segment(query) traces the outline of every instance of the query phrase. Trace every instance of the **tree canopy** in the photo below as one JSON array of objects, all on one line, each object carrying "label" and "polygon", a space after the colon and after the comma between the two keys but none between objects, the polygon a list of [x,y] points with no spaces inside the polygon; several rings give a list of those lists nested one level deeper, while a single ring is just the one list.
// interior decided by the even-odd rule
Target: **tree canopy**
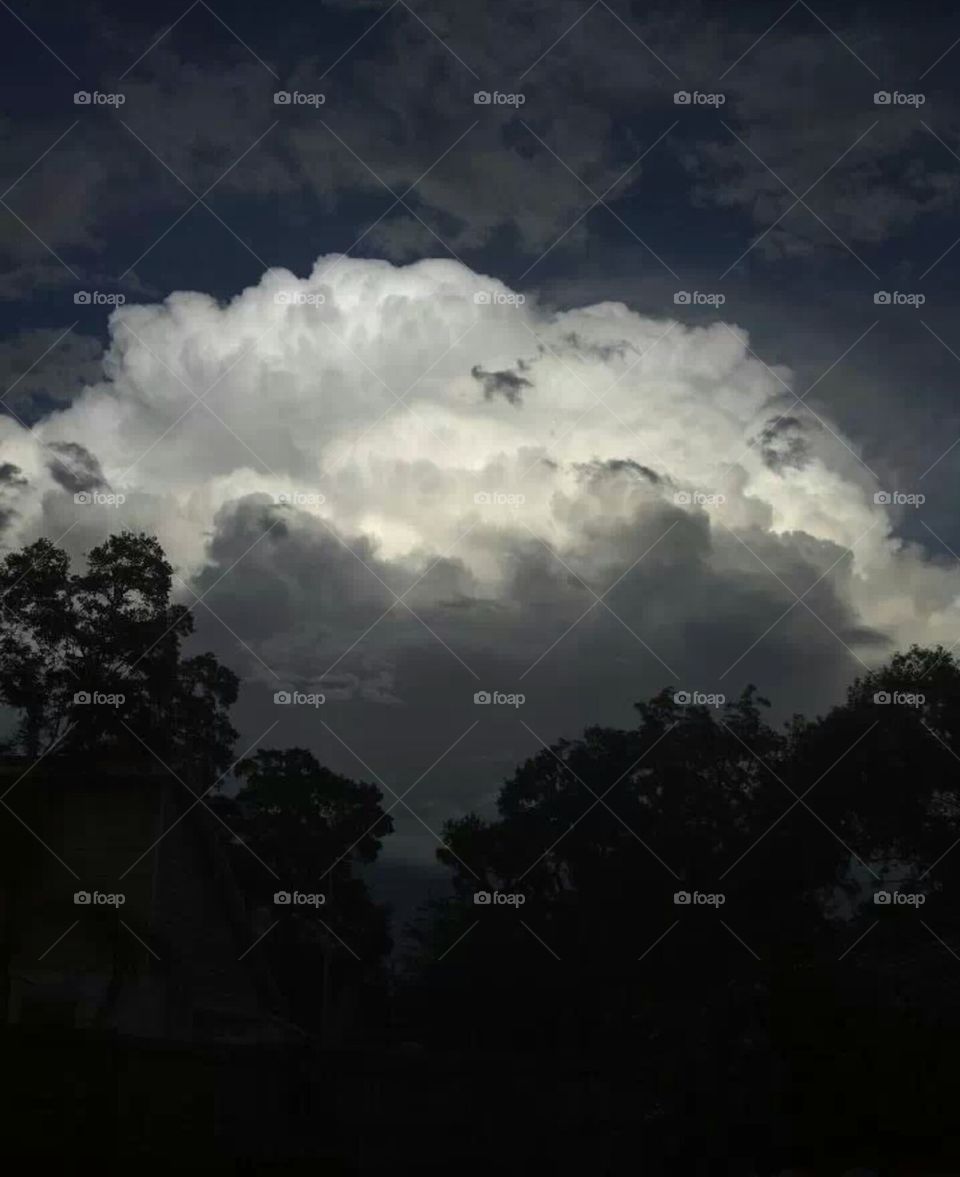
[{"label": "tree canopy", "polygon": [[238,677],[208,652],[184,658],[181,645],[194,632],[194,616],[185,606],[171,603],[172,570],[156,538],[124,531],[91,550],[84,571],[72,571],[68,554],[45,538],[6,556],[0,566],[0,701],[21,713],[12,747],[34,758],[57,747],[63,752],[118,751],[138,761],[149,751],[178,771],[210,783],[229,768],[236,734],[227,715],[238,694]]},{"label": "tree canopy", "polygon": [[[18,723],[6,749],[31,761],[93,769],[113,763],[130,772],[134,788],[139,765],[167,771],[196,791],[221,819],[235,874],[253,908],[269,906],[284,926],[264,947],[296,1018],[310,1026],[321,1003],[322,977],[329,977],[331,958],[336,957],[336,979],[359,990],[379,983],[383,957],[390,950],[386,912],[372,900],[358,869],[374,861],[392,827],[377,786],[351,780],[323,767],[304,749],[261,749],[237,765],[233,759],[237,734],[228,713],[238,696],[239,678],[210,652],[185,654],[184,646],[195,631],[191,610],[171,600],[173,571],[155,537],[123,531],[91,550],[81,571],[72,568],[68,553],[43,538],[0,561],[0,702],[15,711]],[[43,853],[15,815],[1,814],[0,865],[5,878],[23,866],[26,852]],[[329,908],[282,909],[273,905],[276,890],[336,896]]]},{"label": "tree canopy", "polygon": [[[651,1158],[659,1146],[681,1166],[730,1147],[735,1125],[764,1124],[750,1147],[775,1140],[786,1118],[807,1142],[851,1132],[876,1140],[926,1124],[941,1134],[948,1130],[941,1086],[960,1032],[954,996],[960,957],[960,916],[949,899],[960,872],[960,666],[949,651],[914,647],[852,683],[843,702],[816,719],[794,718],[778,730],[766,718],[768,704],[751,688],[721,708],[681,706],[670,689],[636,705],[638,723],[630,730],[596,727],[536,752],[503,784],[493,819],[470,813],[447,824],[438,857],[450,870],[453,894],[431,902],[411,931],[410,1016],[431,1039],[530,1052],[553,1051],[627,1066],[650,1120],[643,1133]],[[512,903],[477,902],[478,891],[523,897]]]}]

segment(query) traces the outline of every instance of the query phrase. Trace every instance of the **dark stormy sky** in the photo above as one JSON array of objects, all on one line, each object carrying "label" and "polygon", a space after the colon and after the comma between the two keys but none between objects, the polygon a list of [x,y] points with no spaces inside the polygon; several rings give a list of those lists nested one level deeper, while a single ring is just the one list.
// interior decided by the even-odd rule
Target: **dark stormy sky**
[{"label": "dark stormy sky", "polygon": [[[960,455],[958,272],[960,265],[960,18],[949,4],[669,6],[564,0],[86,5],[0,3],[3,118],[0,303],[0,539],[7,550],[46,534],[78,556],[122,526],[156,532],[177,569],[177,597],[195,609],[199,637],[245,680],[236,718],[245,746],[306,744],[337,771],[381,782],[398,827],[379,869],[382,894],[403,904],[432,861],[444,819],[490,805],[516,762],[591,723],[630,724],[632,703],[665,686],[732,696],[754,681],[782,714],[825,710],[856,673],[908,643],[957,640],[960,534],[954,491]],[[323,705],[273,703],[277,690],[326,696]],[[477,705],[478,691],[524,697]]]}]

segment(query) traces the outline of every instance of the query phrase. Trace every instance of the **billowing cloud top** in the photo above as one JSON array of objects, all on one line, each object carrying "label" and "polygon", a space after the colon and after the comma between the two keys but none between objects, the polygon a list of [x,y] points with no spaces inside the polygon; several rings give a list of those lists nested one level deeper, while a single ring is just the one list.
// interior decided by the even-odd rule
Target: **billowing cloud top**
[{"label": "billowing cloud top", "polygon": [[28,432],[10,418],[0,419],[3,458],[21,472],[0,489],[7,546],[47,533],[79,552],[123,525],[157,533],[184,579],[232,632],[230,660],[257,676],[324,683],[345,695],[404,704],[452,671],[472,690],[489,679],[579,697],[582,720],[599,719],[605,695],[627,702],[666,682],[788,685],[792,701],[831,690],[864,663],[909,640],[954,641],[958,576],[894,537],[894,517],[848,441],[791,396],[789,372],[771,369],[752,353],[743,330],[721,321],[703,328],[640,316],[618,302],[554,311],[452,261],[430,260],[407,266],[328,255],[305,280],[275,269],[224,306],[202,293],[175,293],[158,305],[126,305],[113,312],[102,380]]}]

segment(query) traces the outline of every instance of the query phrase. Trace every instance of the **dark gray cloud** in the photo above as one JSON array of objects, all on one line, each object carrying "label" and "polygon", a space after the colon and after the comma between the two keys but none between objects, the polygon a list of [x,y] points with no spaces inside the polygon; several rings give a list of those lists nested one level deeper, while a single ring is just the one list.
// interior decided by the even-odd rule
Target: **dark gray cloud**
[{"label": "dark gray cloud", "polygon": [[774,420],[765,427],[758,438],[763,459],[770,468],[776,472],[780,472],[787,468],[802,469],[810,460],[810,447],[804,424],[799,418],[792,416],[784,416]]},{"label": "dark gray cloud", "polygon": [[[831,20],[833,34],[800,6],[762,36],[751,12],[716,20],[698,7],[617,15],[604,5],[584,10],[536,0],[506,7],[492,22],[486,10],[431,0],[414,15],[388,3],[368,5],[370,23],[385,15],[373,34],[340,62],[310,55],[284,65],[280,82],[238,45],[215,61],[200,62],[174,38],[154,48],[123,82],[123,121],[84,119],[42,160],[64,129],[58,121],[27,111],[3,125],[11,206],[30,228],[9,217],[3,222],[0,249],[7,251],[9,295],[26,295],[33,284],[73,282],[39,242],[65,254],[72,268],[107,249],[119,229],[142,231],[145,211],[159,218],[139,247],[146,251],[170,223],[164,216],[216,183],[216,196],[288,201],[288,214],[306,227],[318,199],[325,213],[352,211],[360,196],[371,213],[349,231],[360,249],[399,258],[503,246],[535,260],[555,246],[578,251],[604,231],[638,232],[628,199],[665,190],[695,218],[707,208],[746,213],[762,236],[756,257],[807,257],[878,242],[956,209],[959,173],[948,148],[960,108],[936,71],[926,81],[925,107],[873,106],[875,89],[903,90],[943,52],[936,21],[907,29],[878,13]],[[708,124],[672,101],[675,90],[722,92],[725,102]],[[274,105],[278,88],[324,96],[323,105]],[[774,225],[795,199],[780,180],[800,194],[817,181],[808,201],[830,228],[799,206]],[[522,103],[474,104],[477,90],[522,98]],[[265,256],[253,224],[238,236],[253,253]],[[586,213],[606,190],[621,225],[607,212]],[[637,243],[638,265],[659,264]],[[657,246],[667,261],[680,241]],[[429,77],[429,97],[410,82]],[[644,152],[678,120],[658,148]]]},{"label": "dark gray cloud", "polygon": [[12,463],[6,462],[0,464],[0,486],[8,486],[21,487],[28,485],[28,480],[22,476],[22,472],[19,467]]},{"label": "dark gray cloud", "polygon": [[478,365],[474,365],[471,369],[471,376],[480,383],[483,390],[484,398],[489,401],[498,395],[503,396],[511,405],[520,405],[522,401],[522,389],[533,387],[533,383],[525,377],[509,370],[504,370],[489,372],[484,370]]},{"label": "dark gray cloud", "polygon": [[71,494],[98,489],[107,485],[99,461],[96,456],[79,443],[73,442],[51,442],[48,448],[55,453],[48,460],[47,467],[52,477],[60,486]]},{"label": "dark gray cloud", "polygon": [[589,477],[601,476],[605,473],[618,474],[624,472],[635,477],[640,476],[653,485],[658,485],[662,482],[662,478],[657,472],[642,464],[632,459],[609,459],[607,460],[581,464],[578,468]]},{"label": "dark gray cloud", "polygon": [[9,462],[2,462],[0,466],[0,533],[6,530],[18,517],[19,513],[13,506],[4,501],[7,489],[20,490],[28,485],[28,479],[22,476],[22,472],[18,466]]},{"label": "dark gray cloud", "polygon": [[[812,612],[790,606],[796,598],[735,540],[710,526],[705,515],[687,515],[667,505],[594,530],[585,551],[559,553],[598,594],[623,575],[606,608],[590,608],[596,599],[545,547],[520,529],[510,542],[510,577],[494,600],[480,594],[466,567],[455,563],[422,581],[407,600],[416,616],[394,601],[377,577],[403,591],[430,562],[413,569],[379,558],[358,537],[335,536],[308,514],[294,511],[286,535],[261,537],[271,508],[248,500],[221,514],[210,548],[210,560],[193,586],[196,593],[216,584],[198,612],[198,642],[244,672],[246,682],[237,714],[250,740],[276,720],[271,741],[311,746],[332,768],[385,784],[387,804],[421,778],[407,800],[417,817],[398,807],[397,833],[385,850],[385,863],[430,869],[443,821],[475,808],[490,813],[500,785],[517,763],[560,735],[574,736],[590,723],[632,724],[632,704],[665,686],[736,693],[751,680],[774,700],[776,716],[821,708],[841,692],[860,666],[843,645],[888,649],[884,636],[862,625],[848,605],[849,569],[842,564],[807,597]],[[800,593],[842,554],[840,548],[802,536],[755,533],[747,538],[760,560]],[[276,707],[272,692],[291,687],[327,695],[321,708]],[[524,693],[522,707],[477,707],[472,699],[478,689]],[[674,530],[631,572],[633,562],[672,525]],[[369,571],[343,544],[355,547]],[[255,658],[232,635],[241,635]]]}]

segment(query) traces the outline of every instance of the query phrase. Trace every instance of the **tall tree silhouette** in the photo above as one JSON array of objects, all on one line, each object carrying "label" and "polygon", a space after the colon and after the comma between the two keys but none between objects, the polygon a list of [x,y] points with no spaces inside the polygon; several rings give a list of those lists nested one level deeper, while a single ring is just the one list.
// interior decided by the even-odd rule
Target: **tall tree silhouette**
[{"label": "tall tree silhouette", "polygon": [[68,554],[44,538],[5,557],[0,566],[0,700],[22,713],[13,746],[34,758],[59,743],[61,752],[124,748],[125,754],[140,759],[148,748],[175,769],[208,784],[229,767],[235,734],[226,712],[237,696],[238,678],[208,653],[184,658],[180,647],[194,629],[193,615],[183,606],[170,603],[172,570],[155,538],[123,531],[90,551],[84,571],[71,571]]},{"label": "tall tree silhouette", "polygon": [[300,1024],[329,1029],[329,1013],[336,991],[341,1004],[348,989],[352,1001],[370,1001],[372,991],[385,983],[381,961],[391,948],[385,909],[372,901],[366,883],[355,870],[376,860],[384,836],[393,831],[393,820],[382,810],[382,794],[375,785],[350,780],[320,765],[308,750],[295,748],[279,750],[262,749],[236,767],[243,786],[234,798],[218,797],[216,804],[237,833],[274,874],[268,876],[250,854],[237,854],[235,865],[251,895],[265,903],[271,902],[273,890],[323,897],[323,903],[277,907],[276,914],[282,923],[266,946]]}]

